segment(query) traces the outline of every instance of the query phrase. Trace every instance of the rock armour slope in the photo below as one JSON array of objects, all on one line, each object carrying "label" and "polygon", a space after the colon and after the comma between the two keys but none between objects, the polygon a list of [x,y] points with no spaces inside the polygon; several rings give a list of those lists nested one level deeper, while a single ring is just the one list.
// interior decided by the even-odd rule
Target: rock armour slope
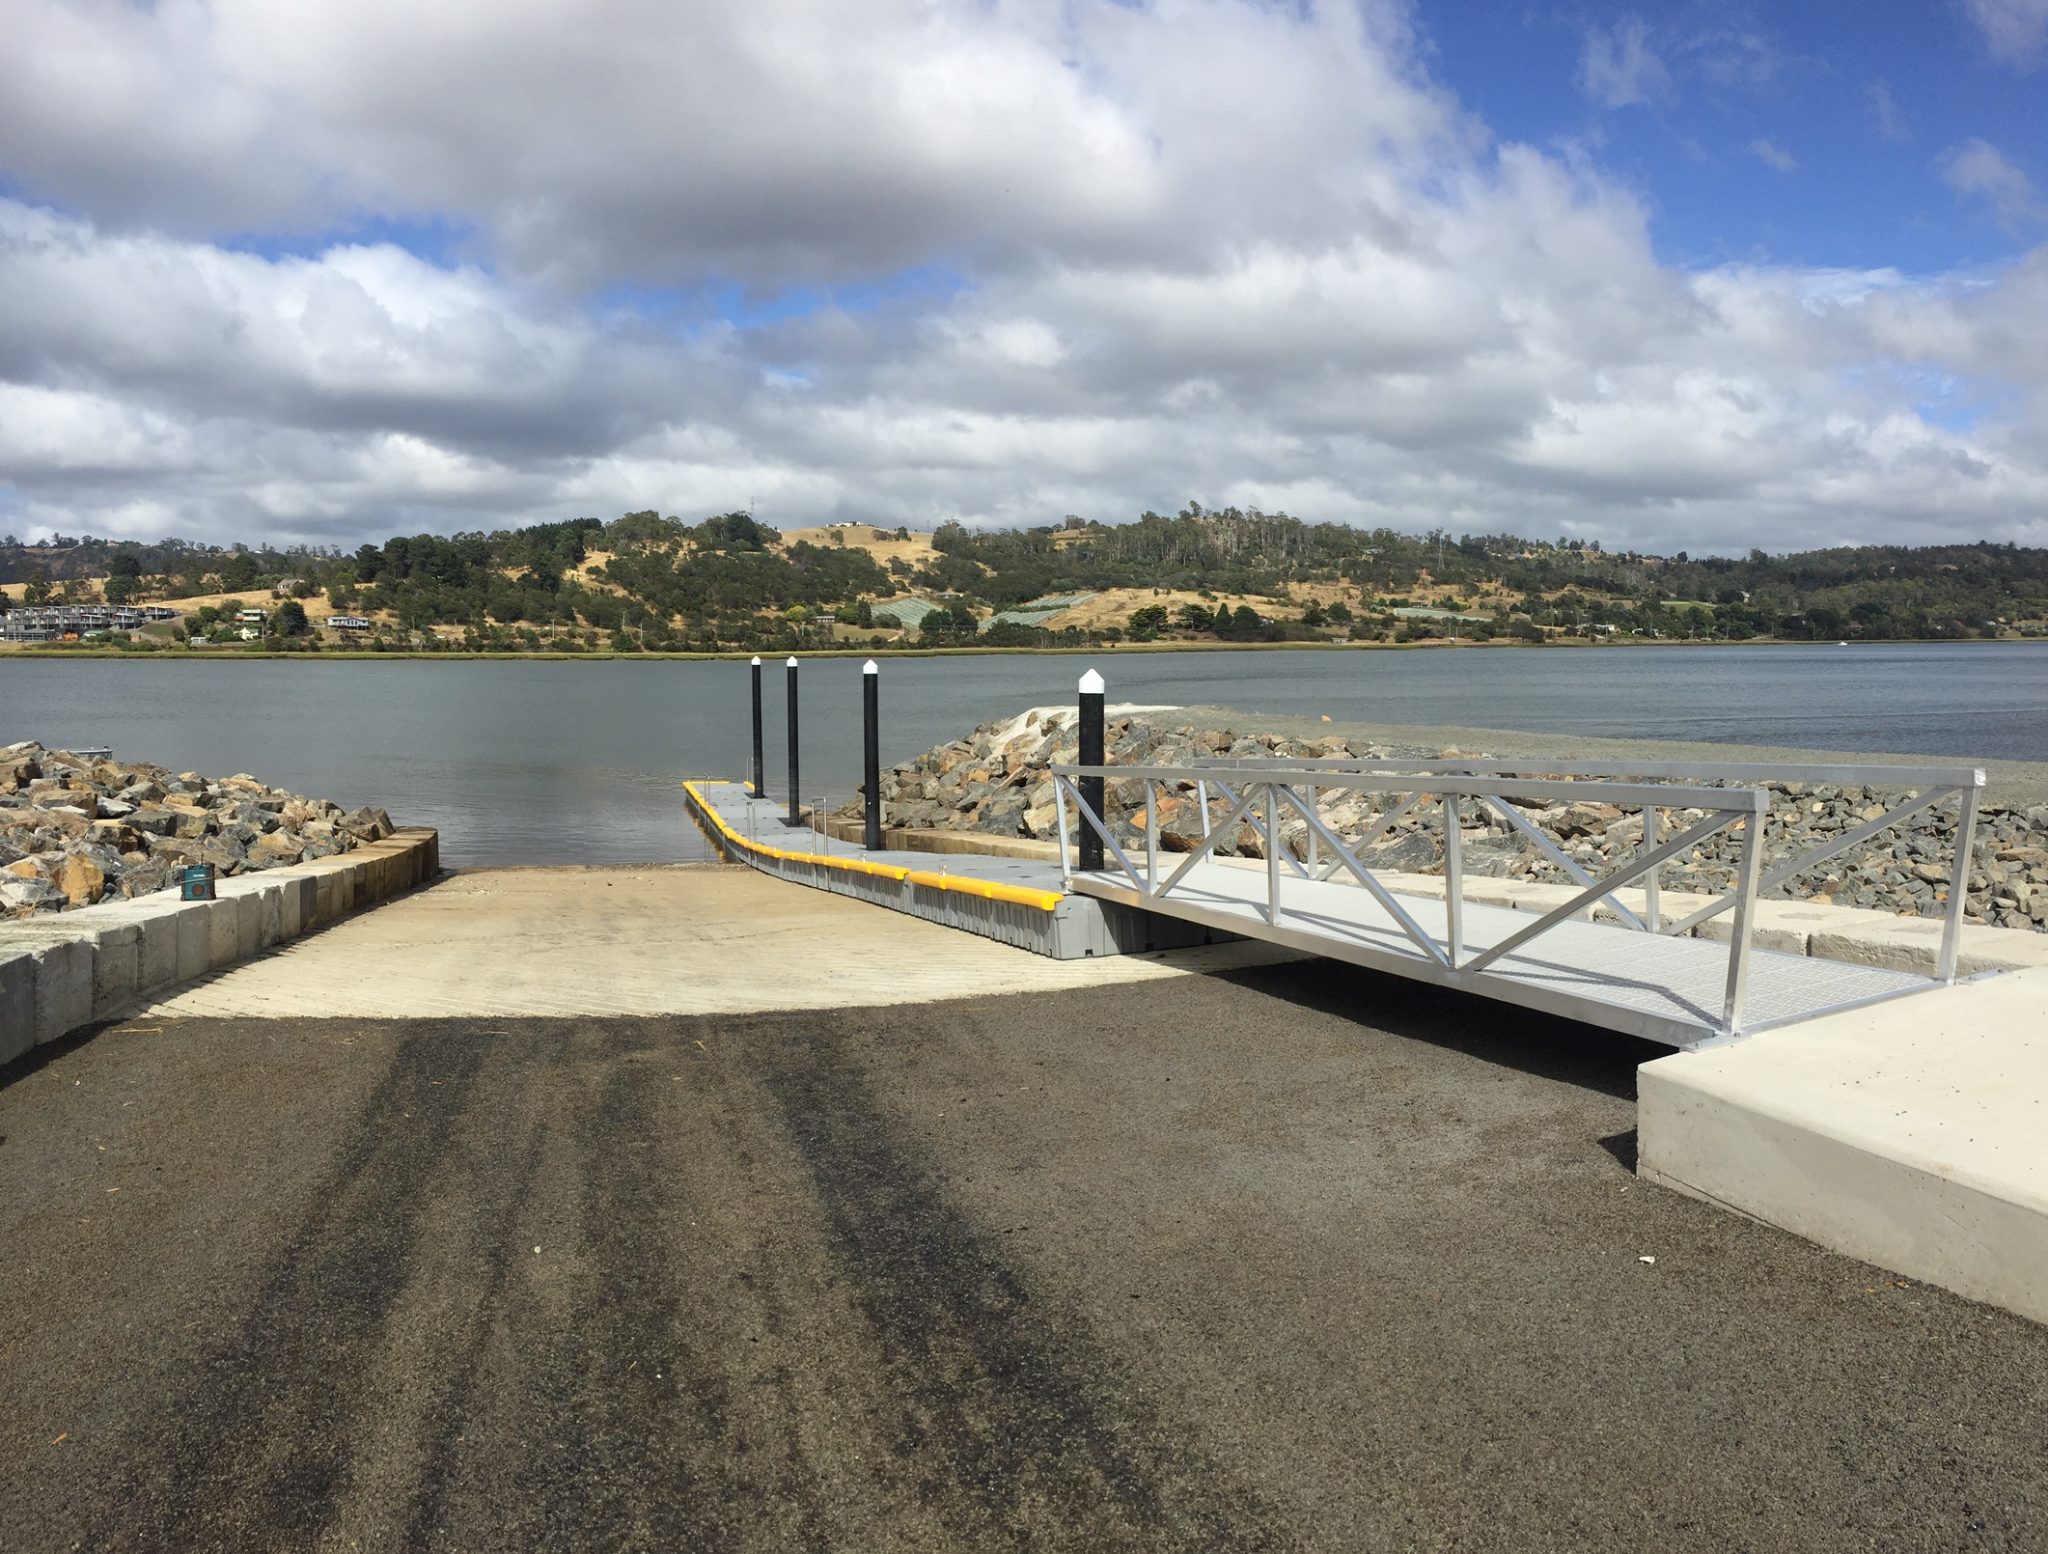
[{"label": "rock armour slope", "polygon": [[179,869],[202,862],[229,876],[330,856],[391,835],[393,827],[385,812],[367,807],[351,813],[331,801],[291,794],[244,773],[222,778],[106,760],[23,742],[0,747],[0,919],[87,906],[102,900],[144,895],[173,885]]}]

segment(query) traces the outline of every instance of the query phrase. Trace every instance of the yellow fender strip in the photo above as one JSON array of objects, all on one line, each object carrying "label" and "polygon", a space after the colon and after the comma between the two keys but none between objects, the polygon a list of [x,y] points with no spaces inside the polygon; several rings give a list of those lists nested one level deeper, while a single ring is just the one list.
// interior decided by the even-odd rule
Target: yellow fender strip
[{"label": "yellow fender strip", "polygon": [[964,894],[990,900],[1029,906],[1048,911],[1054,910],[1063,898],[1062,893],[927,871],[911,871],[908,882],[925,888]]},{"label": "yellow fender strip", "polygon": [[744,851],[775,860],[795,862],[888,879],[917,886],[1030,907],[1051,913],[1064,898],[1062,893],[876,863],[869,861],[795,852],[754,843],[736,833],[698,790],[696,780],[686,780],[682,785],[701,816],[706,818],[724,840]]}]

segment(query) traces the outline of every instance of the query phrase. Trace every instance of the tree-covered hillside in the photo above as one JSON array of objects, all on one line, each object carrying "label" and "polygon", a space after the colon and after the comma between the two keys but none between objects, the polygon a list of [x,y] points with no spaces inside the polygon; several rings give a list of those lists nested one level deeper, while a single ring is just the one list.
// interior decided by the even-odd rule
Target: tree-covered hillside
[{"label": "tree-covered hillside", "polygon": [[1673,637],[1834,639],[1848,637],[1920,639],[1995,635],[2048,617],[2048,550],[1981,544],[1934,547],[1855,547],[1774,556],[1756,550],[1741,558],[1604,553],[1598,543],[1534,541],[1510,535],[1410,535],[1231,510],[1210,514],[1193,504],[1172,519],[1148,512],[1132,525],[1106,526],[1070,518],[1060,527],[978,533],[953,524],[940,527],[933,540],[947,559],[950,578],[969,588],[970,566],[986,570],[977,590],[998,606],[1082,588],[1143,587],[1279,596],[1303,584],[1345,582],[1372,600],[1488,615],[1499,632],[1520,620],[1545,631],[1595,631]]},{"label": "tree-covered hillside", "polygon": [[[789,538],[740,511],[689,522],[648,511],[491,532],[402,536],[354,550],[147,545],[83,538],[28,545],[0,539],[0,578],[19,599],[196,600],[271,588],[371,622],[369,645],[638,650],[793,648],[847,640],[870,645],[1027,644],[1086,640],[1511,637],[1525,641],[1645,639],[1926,639],[2044,634],[2048,624],[2048,551],[2010,546],[1858,547],[1780,555],[1690,558],[1607,552],[1596,542],[1371,530],[1191,503],[1179,513],[1110,526],[1073,517],[1029,529],[978,531],[948,522],[928,537],[852,524]],[[1052,599],[1023,622],[989,617]]]}]

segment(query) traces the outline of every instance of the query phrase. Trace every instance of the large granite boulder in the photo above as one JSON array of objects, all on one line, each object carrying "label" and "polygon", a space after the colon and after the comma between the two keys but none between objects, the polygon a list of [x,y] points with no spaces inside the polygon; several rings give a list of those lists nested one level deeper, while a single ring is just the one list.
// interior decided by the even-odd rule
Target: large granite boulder
[{"label": "large granite boulder", "polygon": [[390,836],[395,829],[388,815],[383,810],[365,806],[338,821],[338,828],[362,842],[374,842]]}]

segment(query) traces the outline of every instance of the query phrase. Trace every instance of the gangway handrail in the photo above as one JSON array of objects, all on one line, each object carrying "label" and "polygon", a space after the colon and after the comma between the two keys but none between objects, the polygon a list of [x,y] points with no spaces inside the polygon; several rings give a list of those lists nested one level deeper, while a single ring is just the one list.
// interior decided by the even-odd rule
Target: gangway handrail
[{"label": "gangway handrail", "polygon": [[[1983,767],[1826,762],[1784,763],[1551,760],[1445,757],[1432,762],[1379,757],[1288,757],[1290,765],[1314,772],[1438,779],[1463,773],[1502,776],[1531,771],[1545,778],[1661,779],[1760,784],[1759,792],[1793,783],[1849,785],[1906,790],[1907,796],[1858,826],[1772,864],[1759,876],[1758,893],[1774,891],[1799,875],[1938,804],[1955,798],[1958,811],[1937,965],[1938,980],[1955,981],[1977,813],[1987,778]],[[1631,925],[1674,937],[1685,935],[1732,908],[1733,898],[1724,894],[1680,920],[1661,919],[1660,880],[1653,869],[1646,883],[1647,921],[1616,905]],[[1491,808],[1573,878],[1587,884],[1584,871],[1500,794],[1487,799]],[[1261,758],[1197,757],[1185,764],[1206,775],[1268,765]],[[1659,805],[1644,806],[1646,843],[1656,838]],[[1513,789],[1517,796],[1544,796],[1533,778]],[[1673,786],[1663,808],[1684,803]]]},{"label": "gangway handrail", "polygon": [[[1395,775],[1428,775],[1441,772],[1482,775],[1547,774],[1615,779],[1674,778],[1697,782],[1815,782],[1915,789],[1927,786],[1985,786],[1985,769],[1969,766],[1925,766],[1878,763],[1772,763],[1631,761],[1623,763],[1531,757],[1513,760],[1452,757],[1431,761],[1352,756],[1285,758],[1290,766],[1320,770],[1348,770]],[[1192,767],[1225,769],[1266,764],[1272,758],[1195,757],[1182,764]]]},{"label": "gangway handrail", "polygon": [[[1283,910],[1281,814],[1289,807],[1303,820],[1311,838],[1336,854],[1332,866],[1352,873],[1423,955],[1454,983],[1474,984],[1494,962],[1606,898],[1636,927],[1648,926],[1614,899],[1615,891],[1724,829],[1743,828],[1719,1029],[1731,1037],[1742,1029],[1761,847],[1759,833],[1770,799],[1759,789],[1513,778],[1445,771],[1415,776],[1277,763],[1239,764],[1240,797],[1219,781],[1233,807],[1223,827],[1207,826],[1207,797],[1203,796],[1204,835],[1163,882],[1159,874],[1158,801],[1162,784],[1196,786],[1215,770],[1194,765],[1052,765],[1063,877],[1073,884],[1068,805],[1103,841],[1138,897],[1156,902],[1176,891],[1197,864],[1213,852],[1231,826],[1260,810],[1266,866],[1264,917],[1278,931]],[[1507,795],[1586,798],[1651,811],[1662,805],[1702,811],[1702,818],[1668,842],[1646,832],[1642,847],[1599,880],[1572,865],[1583,888],[1568,900],[1492,946],[1468,955],[1464,939],[1460,841],[1464,798],[1500,801]],[[1446,828],[1445,938],[1439,945],[1320,817],[1320,791],[1329,788],[1386,793],[1406,810],[1432,798],[1444,811]],[[1146,820],[1143,870],[1124,850],[1108,824],[1084,798],[1079,782],[1091,778],[1144,784]],[[1396,775],[1410,785],[1394,791],[1384,779]]]},{"label": "gangway handrail", "polygon": [[[1757,790],[1716,787],[1683,787],[1614,782],[1588,783],[1565,779],[1499,777],[1446,770],[1431,773],[1366,771],[1357,773],[1313,769],[1302,763],[1258,767],[1257,782],[1314,782],[1325,787],[1342,787],[1374,791],[1390,791],[1365,779],[1386,775],[1426,778],[1422,786],[1431,791],[1454,791],[1467,796],[1521,794],[1577,799],[1591,795],[1619,805],[1659,804],[1706,808],[1733,795],[1745,795],[1735,807],[1760,812],[1767,807],[1767,797]],[[1170,766],[1109,764],[1088,766],[1060,762],[1049,769],[1057,776],[1099,776],[1111,780],[1137,779],[1194,781],[1196,762]],[[1254,763],[1237,763],[1250,770]]]}]

